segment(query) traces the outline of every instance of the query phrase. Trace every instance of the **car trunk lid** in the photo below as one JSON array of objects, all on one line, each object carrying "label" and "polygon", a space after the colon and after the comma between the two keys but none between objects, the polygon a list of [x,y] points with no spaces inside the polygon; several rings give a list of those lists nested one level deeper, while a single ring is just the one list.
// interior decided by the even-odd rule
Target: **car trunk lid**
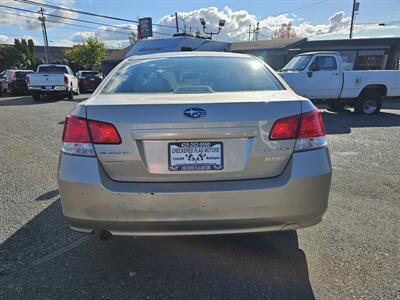
[{"label": "car trunk lid", "polygon": [[[119,181],[198,181],[262,178],[277,176],[282,173],[292,154],[295,144],[295,140],[270,141],[268,137],[274,122],[281,118],[301,113],[301,105],[299,99],[295,94],[285,91],[266,92],[191,94],[131,95],[97,95],[86,103],[88,119],[112,123],[117,129],[123,142],[118,145],[95,145],[97,156],[102,166],[110,178]],[[190,154],[194,147],[203,151],[217,151],[216,155],[210,156],[216,168],[203,169],[179,168],[171,161],[177,159],[192,164],[190,160],[202,159],[198,152]],[[184,111],[194,109],[204,110],[207,115],[197,118],[185,116]]]}]

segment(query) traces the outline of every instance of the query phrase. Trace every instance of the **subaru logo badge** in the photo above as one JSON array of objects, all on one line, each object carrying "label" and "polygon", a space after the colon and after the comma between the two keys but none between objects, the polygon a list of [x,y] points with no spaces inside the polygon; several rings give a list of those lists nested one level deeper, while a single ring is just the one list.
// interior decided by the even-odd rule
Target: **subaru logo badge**
[{"label": "subaru logo badge", "polygon": [[189,108],[185,110],[184,113],[185,116],[191,118],[198,118],[206,116],[206,111],[204,109],[198,108]]}]

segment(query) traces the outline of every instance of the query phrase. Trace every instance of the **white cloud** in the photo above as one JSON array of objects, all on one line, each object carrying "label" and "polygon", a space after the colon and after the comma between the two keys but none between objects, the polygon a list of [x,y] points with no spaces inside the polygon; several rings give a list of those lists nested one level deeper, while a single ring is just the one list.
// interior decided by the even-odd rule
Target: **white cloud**
[{"label": "white cloud", "polygon": [[[7,8],[1,10],[6,13],[0,14],[0,25],[6,25],[15,26],[21,29],[32,30],[37,30],[41,28],[41,24],[39,20],[38,21],[39,14],[29,13]],[[46,16],[47,24],[46,22],[46,27],[50,30],[55,27],[60,27],[65,26],[73,22],[73,20],[63,19],[63,17],[72,18],[77,18],[78,14],[74,12],[71,12],[59,9],[55,9],[47,8],[46,13],[54,15],[60,17]],[[2,4],[7,6],[20,8],[29,10],[34,11],[38,11],[38,7],[36,6],[10,0],[2,0]],[[74,0],[61,0],[51,3],[53,4],[69,8],[73,6],[75,2]],[[47,1],[41,1],[44,3]],[[15,14],[19,16],[13,15]]]},{"label": "white cloud", "polygon": [[[215,7],[208,7],[186,12],[179,12],[179,18],[184,19],[188,30],[197,31],[203,32],[198,18],[202,17],[207,21],[207,31],[218,31],[218,22],[221,18],[226,21],[221,33],[212,38],[223,41],[247,41],[249,25],[253,25],[259,22],[260,30],[258,39],[269,39],[274,31],[284,23],[292,22],[298,37],[321,38],[327,39],[332,38],[347,38],[351,19],[342,11],[335,12],[326,22],[319,24],[314,24],[299,17],[294,14],[283,14],[276,16],[270,16],[260,20],[254,15],[245,10],[236,10],[226,7],[221,10]],[[125,28],[129,28],[133,31],[137,29],[135,24],[118,24],[122,28],[100,26],[90,31],[77,31],[68,37],[60,37],[51,44],[71,46],[75,44],[81,44],[87,37],[96,36],[110,48],[122,48],[129,45],[128,32]],[[0,25],[13,25],[25,30],[36,30],[41,34],[40,22],[36,19],[37,15],[17,12],[21,15],[35,16],[33,19],[4,14],[0,14]],[[387,26],[381,27],[374,25],[355,26],[354,37],[393,36],[399,36],[399,26]],[[77,18],[79,14],[58,9],[47,9],[47,13],[57,15],[62,17]],[[6,5],[19,7],[31,10],[37,10],[37,7],[10,0],[0,0]],[[159,32],[171,34],[175,33],[175,29],[158,26],[154,26],[155,37],[166,37],[155,32]],[[171,26],[175,26],[175,16],[166,15],[157,23]],[[68,26],[64,24],[50,22],[62,20],[55,17],[47,17],[49,31],[55,27]],[[75,0],[52,0],[52,4],[68,7],[73,7]],[[13,38],[4,34],[0,38],[0,42],[13,42]],[[62,22],[72,23],[72,20],[63,19]],[[4,9],[7,12],[16,13],[15,10]],[[183,29],[183,22],[179,19],[179,26]],[[52,39],[51,32],[48,39]],[[41,38],[38,43],[42,43]]]},{"label": "white cloud", "polygon": [[87,38],[96,36],[95,32],[77,32],[72,35],[72,41],[78,43],[78,44],[81,43],[87,39]]},{"label": "white cloud", "polygon": [[12,44],[14,43],[14,39],[8,36],[4,35],[0,35],[0,44]]},{"label": "white cloud", "polygon": [[[0,34],[0,44],[14,44],[14,37],[8,36],[9,35],[4,35]],[[19,37],[19,39],[23,39],[27,40],[32,39],[36,45],[38,41],[33,37],[28,35],[24,35],[24,36]]]},{"label": "white cloud", "polygon": [[[350,17],[346,16],[342,10],[335,13],[323,24],[313,24],[302,19],[293,14],[283,14],[276,16],[271,16],[263,19],[259,19],[245,10],[233,11],[230,7],[225,7],[222,11],[215,7],[203,8],[189,12],[179,12],[179,17],[185,20],[187,27],[191,27],[194,31],[198,29],[203,32],[198,18],[203,17],[207,23],[207,30],[216,31],[219,19],[225,19],[226,23],[219,35],[215,36],[215,40],[232,41],[244,41],[248,40],[248,31],[249,25],[255,25],[258,21],[260,26],[259,39],[267,39],[271,38],[271,33],[277,29],[284,23],[292,22],[298,37],[314,37],[321,36],[321,38],[347,38],[350,25]],[[368,26],[356,26],[354,30],[356,37],[369,37],[386,35],[391,36],[398,36],[398,26],[391,26],[397,28],[397,32],[389,26],[381,27],[374,25]],[[175,26],[175,16],[163,16],[159,22],[161,24]],[[161,27],[155,27],[160,31],[172,33],[175,30]],[[183,22],[179,21],[180,28],[183,28]]]}]

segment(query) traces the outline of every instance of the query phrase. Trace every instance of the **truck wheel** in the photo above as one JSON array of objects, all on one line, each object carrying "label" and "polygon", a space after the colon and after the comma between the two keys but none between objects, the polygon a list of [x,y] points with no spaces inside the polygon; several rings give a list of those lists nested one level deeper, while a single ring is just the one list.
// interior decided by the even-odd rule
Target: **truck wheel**
[{"label": "truck wheel", "polygon": [[34,101],[40,101],[41,96],[40,93],[32,93],[32,97]]},{"label": "truck wheel", "polygon": [[72,88],[72,86],[70,90],[68,93],[68,98],[69,100],[73,100],[74,96],[74,92]]},{"label": "truck wheel", "polygon": [[380,98],[376,97],[371,98],[357,99],[355,102],[354,109],[355,107],[355,113],[360,114],[366,114],[368,115],[377,114],[380,112],[382,103]]}]

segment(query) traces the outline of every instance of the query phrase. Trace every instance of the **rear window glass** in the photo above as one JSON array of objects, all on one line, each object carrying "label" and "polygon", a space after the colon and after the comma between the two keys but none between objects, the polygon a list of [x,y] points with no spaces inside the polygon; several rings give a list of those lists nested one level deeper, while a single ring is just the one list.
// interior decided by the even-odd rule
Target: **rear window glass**
[{"label": "rear window glass", "polygon": [[257,91],[280,90],[284,88],[264,64],[257,59],[253,58],[223,57],[173,57],[171,58],[158,58],[143,60],[130,60],[121,65],[106,83],[101,93],[111,94],[116,93],[199,93],[222,92]]},{"label": "rear window glass", "polygon": [[94,77],[99,75],[99,72],[92,71],[94,72],[89,71],[87,72],[81,72],[81,76],[86,77]]},{"label": "rear window glass", "polygon": [[56,66],[43,66],[39,68],[39,73],[52,73],[61,74],[68,73],[68,71],[66,67]]},{"label": "rear window glass", "polygon": [[28,74],[33,72],[16,72],[16,77],[17,79],[21,79],[25,78],[27,74]]}]

